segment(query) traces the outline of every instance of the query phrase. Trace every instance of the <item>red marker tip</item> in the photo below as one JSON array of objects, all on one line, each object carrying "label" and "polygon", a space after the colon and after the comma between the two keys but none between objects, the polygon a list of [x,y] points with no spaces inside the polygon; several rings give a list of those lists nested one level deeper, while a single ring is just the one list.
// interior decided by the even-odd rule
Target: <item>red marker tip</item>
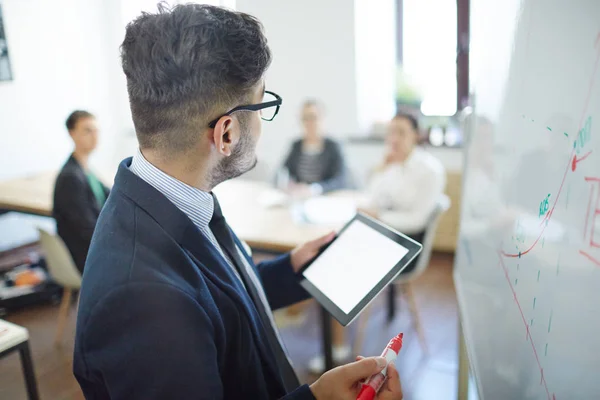
[{"label": "red marker tip", "polygon": [[388,347],[389,348],[393,350],[396,354],[398,354],[403,344],[403,333],[400,333],[389,342]]}]

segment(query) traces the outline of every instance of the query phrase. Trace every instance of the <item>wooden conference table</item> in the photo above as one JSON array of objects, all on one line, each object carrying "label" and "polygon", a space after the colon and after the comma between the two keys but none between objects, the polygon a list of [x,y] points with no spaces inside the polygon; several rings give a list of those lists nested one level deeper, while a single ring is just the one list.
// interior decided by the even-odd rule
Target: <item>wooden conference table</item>
[{"label": "wooden conference table", "polygon": [[[238,236],[253,248],[275,252],[286,252],[303,243],[340,227],[340,223],[310,223],[299,221],[287,207],[275,204],[282,195],[265,183],[237,179],[220,184],[215,191],[227,220]],[[57,173],[48,172],[37,175],[0,182],[0,210],[15,211],[38,215],[51,216],[53,187]],[[356,195],[352,192],[338,192],[330,197],[349,199]],[[103,181],[110,183],[109,174],[99,173]]]},{"label": "wooden conference table", "polygon": [[[329,222],[310,223],[301,220],[297,212],[299,204],[294,207],[288,205],[278,204],[283,199],[280,193],[269,187],[266,183],[237,179],[220,184],[215,191],[228,222],[239,237],[255,249],[279,253],[286,252],[305,242],[316,238],[342,226],[342,222],[324,218]],[[31,214],[50,216],[52,211],[52,195],[56,172],[47,172],[32,176],[0,182],[0,211],[18,211]],[[326,369],[333,368],[330,315],[321,308],[323,345]],[[341,207],[332,206],[338,210],[326,210],[329,215],[344,208],[348,211],[348,204],[357,201],[357,194],[352,192],[340,192],[328,196],[326,207],[332,207],[331,201],[337,198],[342,202]],[[113,174],[100,171],[99,176],[106,182],[112,182]]]}]

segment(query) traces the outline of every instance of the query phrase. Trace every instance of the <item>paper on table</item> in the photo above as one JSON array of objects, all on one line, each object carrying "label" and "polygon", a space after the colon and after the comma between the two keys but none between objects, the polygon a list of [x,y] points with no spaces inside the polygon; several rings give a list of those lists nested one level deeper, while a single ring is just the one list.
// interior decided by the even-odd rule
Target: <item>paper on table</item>
[{"label": "paper on table", "polygon": [[283,192],[279,190],[274,189],[270,189],[264,191],[259,195],[257,200],[260,205],[266,208],[280,207],[287,205],[290,201],[290,196]]},{"label": "paper on table", "polygon": [[347,198],[335,197],[317,197],[306,200],[303,207],[304,217],[308,222],[318,224],[341,224],[350,220],[356,213],[357,209],[355,200]]}]

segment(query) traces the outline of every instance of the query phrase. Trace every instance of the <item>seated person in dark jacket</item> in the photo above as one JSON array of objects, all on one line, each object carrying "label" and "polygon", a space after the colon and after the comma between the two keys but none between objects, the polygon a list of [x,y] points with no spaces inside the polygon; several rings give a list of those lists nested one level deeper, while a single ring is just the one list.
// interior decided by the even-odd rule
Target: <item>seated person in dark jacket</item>
[{"label": "seated person in dark jacket", "polygon": [[346,188],[346,170],[343,155],[339,145],[333,140],[323,136],[321,127],[322,109],[316,101],[308,100],[303,104],[301,117],[304,128],[303,138],[293,143],[292,148],[283,166],[288,170],[291,179],[290,192],[302,195],[316,195],[326,192]]},{"label": "seated person in dark jacket", "polygon": [[53,215],[56,221],[58,234],[62,238],[71,254],[77,267],[82,273],[93,233],[100,211],[110,192],[88,168],[88,159],[96,147],[97,143],[98,129],[95,118],[90,112],[77,110],[70,114],[66,122],[66,126],[75,146],[74,151],[62,168],[56,180],[54,191]]}]

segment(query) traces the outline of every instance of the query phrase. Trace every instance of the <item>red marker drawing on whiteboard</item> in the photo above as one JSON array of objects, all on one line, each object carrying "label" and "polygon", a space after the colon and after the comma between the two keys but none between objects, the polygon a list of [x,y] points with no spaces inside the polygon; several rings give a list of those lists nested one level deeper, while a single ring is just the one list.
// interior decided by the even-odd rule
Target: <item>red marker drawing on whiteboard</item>
[{"label": "red marker drawing on whiteboard", "polygon": [[592,152],[593,151],[589,151],[583,156],[579,158],[578,159],[576,155],[574,155],[572,161],[571,168],[573,172],[575,171],[578,163],[586,159]]},{"label": "red marker drawing on whiteboard", "polygon": [[[379,390],[383,385],[387,376],[387,365],[381,372],[370,377],[367,382],[363,384],[360,392],[356,400],[373,400]],[[384,350],[381,356],[387,360],[387,364],[394,362],[402,346],[403,340],[403,332],[396,336],[397,337],[392,338]]]}]

